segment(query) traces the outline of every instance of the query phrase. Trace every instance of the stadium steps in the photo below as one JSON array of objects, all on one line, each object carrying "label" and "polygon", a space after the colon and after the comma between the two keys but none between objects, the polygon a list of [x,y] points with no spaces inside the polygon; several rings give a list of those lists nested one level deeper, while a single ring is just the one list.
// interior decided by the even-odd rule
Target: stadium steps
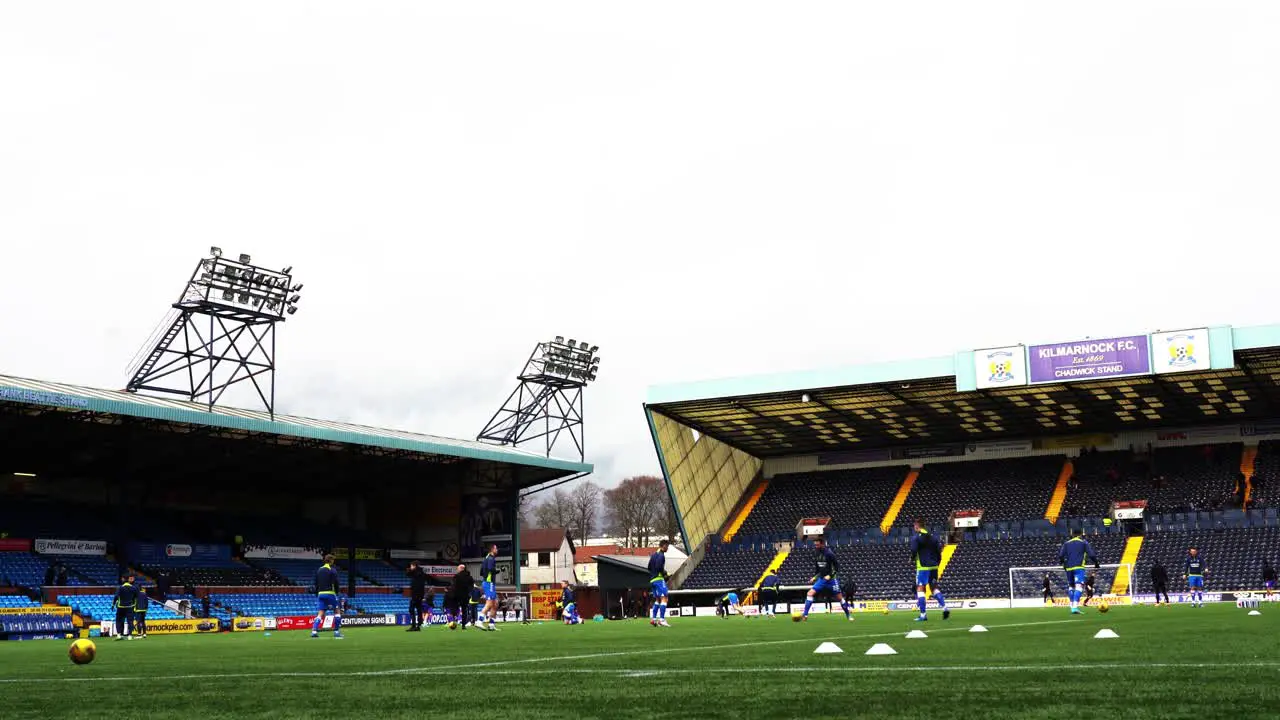
[{"label": "stadium steps", "polygon": [[1246,509],[1251,501],[1252,489],[1252,482],[1255,471],[1256,461],[1258,450],[1258,446],[1245,446],[1242,452],[1241,459],[1240,472],[1246,477],[1246,486],[1244,502]]},{"label": "stadium steps", "polygon": [[722,536],[724,542],[730,542],[737,533],[768,487],[768,480],[763,478],[747,496],[738,511]]},{"label": "stadium steps", "polygon": [[891,530],[909,495],[920,473],[919,468],[912,468],[908,473],[883,518],[880,525],[881,532],[886,534]]},{"label": "stadium steps", "polygon": [[792,547],[788,546],[780,550],[770,562],[755,583],[751,592],[746,600],[747,604],[753,604],[758,593],[758,589],[767,575],[778,570],[789,555]]},{"label": "stadium steps", "polygon": [[1045,513],[1044,518],[1052,523],[1056,523],[1063,507],[1067,496],[1069,480],[1074,475],[1074,463],[1068,458],[1064,463],[1048,506]]},{"label": "stadium steps", "polygon": [[954,543],[950,543],[942,547],[941,558],[938,570],[938,575],[940,579],[942,577],[948,564],[958,548],[958,544]]},{"label": "stadium steps", "polygon": [[1121,559],[1121,566],[1116,570],[1111,589],[1111,595],[1123,595],[1128,593],[1131,579],[1130,572],[1136,565],[1143,542],[1143,536],[1134,535],[1127,538]]}]

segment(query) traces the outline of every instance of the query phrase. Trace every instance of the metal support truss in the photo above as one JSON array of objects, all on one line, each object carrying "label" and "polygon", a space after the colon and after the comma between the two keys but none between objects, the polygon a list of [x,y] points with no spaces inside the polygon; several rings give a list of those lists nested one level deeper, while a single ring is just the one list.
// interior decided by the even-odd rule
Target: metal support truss
[{"label": "metal support truss", "polygon": [[563,365],[564,360],[556,360],[555,343],[539,343],[518,378],[518,384],[501,407],[477,436],[478,441],[503,445],[518,446],[539,440],[548,458],[559,441],[566,437],[579,461],[585,461],[584,410],[584,388],[595,375],[571,371]]}]

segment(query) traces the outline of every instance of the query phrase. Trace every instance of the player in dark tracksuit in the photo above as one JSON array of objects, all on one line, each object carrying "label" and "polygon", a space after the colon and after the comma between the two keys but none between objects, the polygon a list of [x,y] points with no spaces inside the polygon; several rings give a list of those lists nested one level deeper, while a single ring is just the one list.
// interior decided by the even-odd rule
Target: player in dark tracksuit
[{"label": "player in dark tracksuit", "polygon": [[1086,596],[1083,601],[1083,605],[1087,607],[1090,601],[1095,595],[1096,574],[1093,572],[1089,572],[1086,576],[1084,584]]},{"label": "player in dark tracksuit", "polygon": [[117,641],[126,637],[132,640],[135,618],[135,611],[138,595],[133,576],[128,576],[117,590],[113,600],[113,606],[116,611],[115,625],[117,633]]},{"label": "player in dark tracksuit", "polygon": [[410,596],[409,607],[410,623],[409,632],[421,631],[427,575],[415,559],[410,564],[406,572],[410,585]]},{"label": "player in dark tracksuit", "polygon": [[926,621],[927,589],[932,588],[935,599],[942,609],[944,619],[949,619],[950,612],[946,605],[944,596],[939,586],[939,570],[942,554],[941,545],[928,531],[921,520],[917,519],[913,522],[916,534],[911,540],[910,545],[911,559],[915,564],[917,606],[919,610],[917,621]]},{"label": "player in dark tracksuit", "polygon": [[776,571],[770,570],[762,580],[760,586],[760,600],[759,602],[761,613],[769,617],[775,616],[776,608],[781,580]]},{"label": "player in dark tracksuit", "polygon": [[1160,599],[1162,594],[1164,598],[1164,604],[1167,606],[1171,604],[1169,598],[1167,589],[1168,585],[1168,574],[1166,569],[1161,562],[1157,560],[1151,570],[1151,575],[1155,600],[1155,605],[1160,605]]},{"label": "player in dark tracksuit", "polygon": [[480,607],[484,602],[484,596],[482,586],[473,586],[471,590],[466,611],[464,613],[463,628],[464,630],[469,622],[473,626],[478,625],[478,615]]},{"label": "player in dark tracksuit", "polygon": [[1054,595],[1052,589],[1051,579],[1049,574],[1045,573],[1043,578],[1042,601],[1047,604],[1052,602],[1054,599]]},{"label": "player in dark tracksuit", "polygon": [[135,618],[137,633],[140,638],[147,638],[147,628],[146,617],[149,606],[149,598],[145,589],[140,589],[138,593],[135,609]]}]

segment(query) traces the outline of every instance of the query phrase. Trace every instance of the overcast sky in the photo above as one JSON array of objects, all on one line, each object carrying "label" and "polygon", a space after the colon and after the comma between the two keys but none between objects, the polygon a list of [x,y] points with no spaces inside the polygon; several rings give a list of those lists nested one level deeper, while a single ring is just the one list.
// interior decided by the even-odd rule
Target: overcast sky
[{"label": "overcast sky", "polygon": [[1280,254],[1280,2],[897,3],[317,2],[13,2],[0,3],[0,302],[0,373],[121,388],[128,363],[211,244],[277,268],[293,264],[305,298],[281,331],[279,395],[282,411],[471,438],[501,403],[534,343],[560,333],[602,345],[602,371],[588,398],[588,447],[602,483],[659,469],[641,410],[647,385],[666,382],[937,355],[978,347],[1212,324],[1248,325],[1276,321],[1275,266]]}]

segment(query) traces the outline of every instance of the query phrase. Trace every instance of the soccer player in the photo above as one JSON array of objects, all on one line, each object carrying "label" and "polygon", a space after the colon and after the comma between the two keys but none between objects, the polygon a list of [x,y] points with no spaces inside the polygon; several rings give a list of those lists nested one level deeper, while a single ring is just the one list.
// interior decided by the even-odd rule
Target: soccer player
[{"label": "soccer player", "polygon": [[1167,607],[1171,605],[1167,589],[1168,585],[1168,574],[1166,569],[1160,561],[1156,560],[1151,569],[1151,575],[1156,607],[1160,605],[1160,599],[1162,594],[1164,598],[1164,603]]},{"label": "soccer player", "polygon": [[341,614],[339,607],[339,592],[340,584],[338,572],[333,568],[334,558],[333,554],[326,554],[323,559],[323,564],[315,573],[315,587],[317,595],[317,615],[313,623],[312,638],[318,637],[326,615],[332,610],[333,616],[333,637],[338,640],[343,638],[340,630]]},{"label": "soccer player", "polygon": [[139,588],[135,609],[135,624],[138,637],[143,638],[147,638],[147,632],[146,615],[149,608],[149,598],[145,588]]},{"label": "soccer player", "polygon": [[775,617],[777,600],[781,581],[776,570],[771,569],[760,582],[759,591],[759,603],[761,614],[771,617]]},{"label": "soccer player", "polygon": [[1274,593],[1276,582],[1276,572],[1269,560],[1263,559],[1262,576],[1265,594],[1269,599]]},{"label": "soccer player", "polygon": [[497,563],[496,559],[498,548],[496,544],[491,544],[489,551],[482,562],[481,569],[482,591],[485,602],[484,609],[484,615],[488,622],[487,629],[482,622],[476,626],[483,630],[497,631],[496,622],[498,599],[496,584]]},{"label": "soccer player", "polygon": [[567,580],[562,580],[562,595],[559,603],[561,607],[561,615],[562,619],[566,625],[580,624],[582,621],[578,615],[574,592]]},{"label": "soccer player", "polygon": [[1087,607],[1090,601],[1095,595],[1095,590],[1096,576],[1095,572],[1091,571],[1086,575],[1084,584],[1086,596],[1082,604]]},{"label": "soccer player", "polygon": [[410,588],[409,613],[411,624],[407,631],[412,632],[421,631],[427,575],[417,560],[412,560],[405,574],[409,578]]},{"label": "soccer player", "polygon": [[1190,548],[1185,564],[1185,570],[1192,607],[1204,607],[1204,577],[1208,570],[1207,566],[1199,555],[1197,548]]},{"label": "soccer player", "polygon": [[739,615],[743,615],[740,605],[740,600],[736,591],[730,591],[721,598],[720,605],[722,616],[726,618],[730,616],[732,609],[737,611]]},{"label": "soccer player", "polygon": [[1042,602],[1045,604],[1050,604],[1054,599],[1054,595],[1051,582],[1050,575],[1046,572],[1043,577]]},{"label": "soccer player", "polygon": [[916,575],[916,603],[920,613],[916,621],[927,621],[927,588],[933,588],[934,597],[942,610],[944,620],[949,619],[950,612],[945,603],[945,598],[938,585],[939,579],[938,569],[941,562],[941,546],[925,527],[922,520],[916,519],[913,524],[916,534],[910,541],[911,560],[915,563]]},{"label": "soccer player", "polygon": [[670,627],[666,620],[668,591],[666,582],[667,576],[665,568],[665,553],[669,547],[669,541],[664,539],[659,542],[658,550],[650,555],[648,566],[648,571],[651,578],[651,589],[652,603],[650,611],[650,626]]},{"label": "soccer player", "polygon": [[118,588],[113,599],[113,606],[116,611],[115,627],[117,634],[116,641],[127,638],[131,640],[134,627],[135,614],[134,616],[137,599],[137,588],[133,585],[135,577],[131,575],[126,577]]},{"label": "soccer player", "polygon": [[1083,590],[1086,558],[1094,563],[1095,570],[1100,566],[1092,546],[1083,538],[1081,529],[1074,529],[1069,539],[1060,548],[1060,559],[1067,577],[1068,593],[1070,600],[1071,614],[1081,614],[1079,603]]},{"label": "soccer player", "polygon": [[839,563],[834,552],[827,546],[823,537],[817,537],[814,541],[817,554],[815,561],[815,574],[812,581],[813,585],[807,594],[802,616],[806,621],[815,597],[820,593],[829,593],[835,596],[845,614],[847,620],[852,621],[851,610],[842,593],[838,577]]}]

